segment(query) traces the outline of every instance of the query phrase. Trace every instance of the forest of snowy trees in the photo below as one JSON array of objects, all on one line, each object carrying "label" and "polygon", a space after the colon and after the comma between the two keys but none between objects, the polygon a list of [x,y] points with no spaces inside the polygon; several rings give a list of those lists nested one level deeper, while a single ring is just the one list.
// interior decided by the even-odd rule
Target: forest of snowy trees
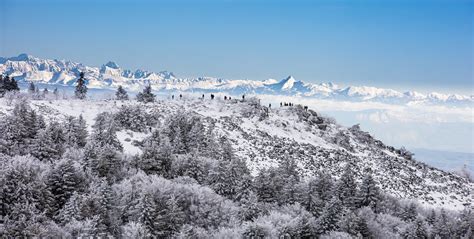
[{"label": "forest of snowy trees", "polygon": [[[123,106],[115,113],[105,112],[97,115],[91,131],[82,117],[68,117],[64,120],[46,122],[45,117],[33,109],[27,99],[15,100],[12,113],[0,117],[0,203],[1,207],[0,238],[37,237],[70,238],[85,236],[128,238],[473,238],[474,214],[470,208],[457,212],[440,209],[426,209],[413,202],[403,201],[383,193],[379,188],[369,169],[364,172],[365,176],[361,182],[355,181],[351,165],[346,165],[342,176],[336,179],[322,172],[309,179],[303,179],[296,169],[296,162],[291,159],[281,161],[279,165],[262,170],[256,176],[252,176],[244,161],[234,153],[231,141],[224,137],[218,137],[213,130],[213,126],[204,124],[200,117],[180,112],[169,115],[155,115],[144,110],[145,105]],[[123,129],[150,133],[148,137],[134,143],[143,151],[136,155],[126,154],[115,132]],[[124,100],[129,98],[122,88],[116,95]],[[153,102],[142,94],[138,97],[145,102]],[[159,124],[158,117],[166,117],[165,123]],[[76,92],[78,99],[84,95]]]}]

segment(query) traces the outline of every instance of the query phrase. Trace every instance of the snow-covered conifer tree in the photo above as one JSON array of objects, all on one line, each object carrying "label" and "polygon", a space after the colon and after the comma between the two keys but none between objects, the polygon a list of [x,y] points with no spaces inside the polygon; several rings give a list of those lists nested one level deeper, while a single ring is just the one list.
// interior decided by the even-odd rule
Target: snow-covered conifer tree
[{"label": "snow-covered conifer tree", "polygon": [[375,207],[375,206],[379,199],[380,195],[380,193],[375,181],[372,176],[371,172],[369,171],[365,171],[366,175],[364,177],[357,195],[357,202],[359,207],[368,206]]},{"label": "snow-covered conifer tree", "polygon": [[357,184],[355,180],[354,173],[352,169],[352,165],[349,164],[345,166],[343,174],[341,176],[337,182],[335,186],[335,191],[336,195],[342,203],[345,206],[349,208],[353,208],[357,205],[356,204]]},{"label": "snow-covered conifer tree", "polygon": [[76,83],[75,92],[75,97],[78,99],[84,99],[86,98],[88,89],[86,85],[86,81],[84,77],[85,76],[84,72],[81,72],[79,77]]},{"label": "snow-covered conifer tree", "polygon": [[322,234],[331,231],[336,230],[338,227],[338,223],[342,215],[342,205],[338,198],[335,197],[329,201],[323,209],[322,212],[321,216],[317,219],[318,228],[317,229],[318,233]]},{"label": "snow-covered conifer tree", "polygon": [[117,150],[122,151],[123,147],[118,139],[116,134],[117,128],[116,122],[111,114],[106,112],[98,114],[95,120],[95,124],[92,126],[93,130],[91,137],[93,142],[91,142],[94,147],[102,147],[106,145],[110,145],[116,148]]},{"label": "snow-covered conifer tree", "polygon": [[80,170],[75,166],[73,161],[69,159],[63,159],[56,164],[56,166],[48,173],[46,182],[48,189],[52,194],[54,198],[54,203],[52,207],[55,213],[56,212],[63,207],[75,191],[79,191],[83,187],[84,179],[82,174]]},{"label": "snow-covered conifer tree", "polygon": [[31,81],[28,88],[28,93],[32,95],[35,94],[36,90],[36,87],[32,81]]},{"label": "snow-covered conifer tree", "polygon": [[128,100],[129,98],[128,99],[128,94],[122,86],[120,85],[117,89],[116,93],[115,94],[117,100]]},{"label": "snow-covered conifer tree", "polygon": [[31,155],[38,159],[42,161],[52,161],[58,159],[60,156],[60,152],[57,151],[57,146],[52,140],[50,136],[50,135],[46,129],[41,129],[38,133],[33,141],[30,149],[31,153]]},{"label": "snow-covered conifer tree", "polygon": [[152,90],[151,85],[147,85],[143,90],[143,92],[138,93],[136,97],[137,101],[141,102],[146,103],[154,102],[155,100],[155,96],[152,92]]},{"label": "snow-covered conifer tree", "polygon": [[426,226],[424,220],[419,217],[414,220],[410,222],[408,226],[403,233],[403,237],[409,239],[426,239],[428,238],[428,234]]}]

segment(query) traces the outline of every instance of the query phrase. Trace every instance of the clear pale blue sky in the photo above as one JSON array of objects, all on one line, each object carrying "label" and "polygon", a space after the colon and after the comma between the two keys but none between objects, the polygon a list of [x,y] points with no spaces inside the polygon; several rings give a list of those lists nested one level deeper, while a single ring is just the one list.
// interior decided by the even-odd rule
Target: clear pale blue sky
[{"label": "clear pale blue sky", "polygon": [[0,0],[0,56],[13,56],[25,52],[39,57],[65,59],[82,62],[89,65],[99,66],[111,59],[126,69],[166,70],[173,71],[179,76],[213,76],[237,79],[246,78],[260,80],[271,78],[281,79],[290,74],[301,80],[312,82],[330,81],[342,84],[368,85],[406,89],[453,91],[472,94],[474,87],[473,64],[474,52],[474,1],[452,0],[394,0],[378,1],[372,0],[336,1],[209,1],[138,1],[16,0]]}]

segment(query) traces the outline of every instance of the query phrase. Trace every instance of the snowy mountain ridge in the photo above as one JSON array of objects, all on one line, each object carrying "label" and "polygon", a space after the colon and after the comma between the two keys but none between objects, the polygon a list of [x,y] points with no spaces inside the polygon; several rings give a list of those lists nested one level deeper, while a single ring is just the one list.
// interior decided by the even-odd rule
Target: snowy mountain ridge
[{"label": "snowy mountain ridge", "polygon": [[359,101],[379,101],[389,103],[399,103],[420,102],[436,104],[464,104],[473,105],[474,95],[443,94],[437,93],[424,94],[414,91],[400,92],[395,90],[364,86],[356,86],[340,87],[332,83],[320,83],[316,84],[300,81],[291,76],[279,81],[271,79],[265,81],[243,80],[234,80],[211,77],[181,78],[168,71],[154,72],[139,70],[134,71],[123,69],[114,62],[110,61],[100,67],[92,67],[79,63],[63,60],[56,60],[42,59],[26,54],[20,54],[19,56],[7,58],[0,57],[0,74],[8,74],[20,81],[27,82],[32,81],[38,83],[54,85],[74,85],[80,72],[85,72],[88,86],[92,88],[103,89],[113,89],[120,85],[132,91],[139,91],[146,85],[150,84],[155,91],[222,92],[233,94],[257,94],[290,95],[327,99]]},{"label": "snowy mountain ridge", "polygon": [[[297,164],[299,173],[306,178],[310,178],[323,172],[337,178],[342,174],[345,165],[350,164],[360,182],[364,176],[364,171],[370,169],[381,190],[398,198],[413,199],[427,206],[443,207],[458,210],[473,204],[474,184],[462,177],[449,173],[419,162],[412,158],[409,152],[386,145],[362,130],[357,125],[349,128],[344,127],[312,110],[305,111],[302,106],[271,108],[260,105],[257,99],[252,98],[245,101],[197,99],[186,95],[182,100],[163,99],[151,104],[144,105],[135,101],[118,102],[108,101],[87,101],[87,105],[78,100],[57,100],[51,101],[35,100],[30,103],[37,112],[46,116],[48,121],[63,121],[69,116],[83,116],[89,126],[93,124],[98,113],[106,111],[113,113],[120,111],[123,105],[141,109],[163,124],[169,116],[187,115],[200,118],[207,128],[212,128],[215,134],[229,139],[236,154],[245,161],[252,174],[257,175],[262,170],[279,165],[283,160],[294,159]],[[116,134],[124,148],[124,152],[133,155],[142,153],[141,148],[132,142],[141,140],[150,135],[150,132],[139,132],[123,129]],[[1,102],[0,114],[8,114],[12,107]]]}]

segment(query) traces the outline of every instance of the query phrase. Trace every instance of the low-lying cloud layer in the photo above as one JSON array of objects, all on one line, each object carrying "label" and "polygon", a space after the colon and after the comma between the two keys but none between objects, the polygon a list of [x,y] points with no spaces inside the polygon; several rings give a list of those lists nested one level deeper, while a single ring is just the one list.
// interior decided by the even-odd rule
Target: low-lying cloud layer
[{"label": "low-lying cloud layer", "polygon": [[313,99],[302,97],[263,95],[258,95],[264,103],[271,103],[278,107],[280,102],[292,102],[296,104],[308,105],[312,109],[333,117],[341,124],[347,126],[360,123],[363,130],[367,131],[376,137],[387,143],[398,147],[403,146],[410,148],[424,148],[438,150],[468,152],[474,152],[474,106],[453,106],[426,104],[420,102],[404,104],[391,104],[367,101],[363,102],[357,102]]}]

